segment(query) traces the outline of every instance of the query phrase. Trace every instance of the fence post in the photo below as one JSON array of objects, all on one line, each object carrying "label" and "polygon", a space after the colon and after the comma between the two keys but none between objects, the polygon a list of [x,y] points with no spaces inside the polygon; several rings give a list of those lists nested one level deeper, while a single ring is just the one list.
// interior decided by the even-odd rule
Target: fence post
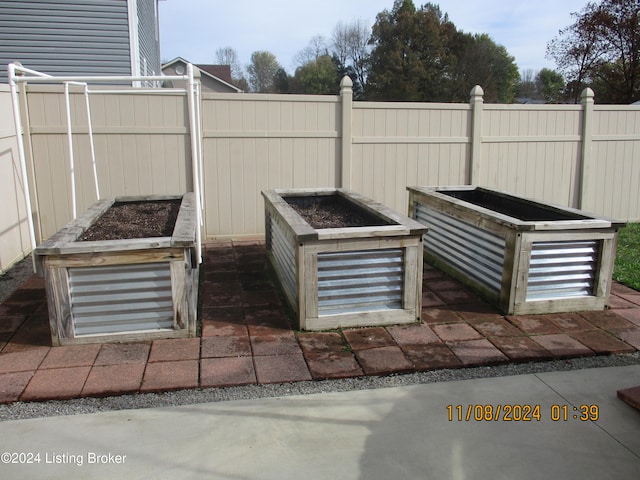
[{"label": "fence post", "polygon": [[581,209],[585,206],[587,197],[586,186],[589,180],[592,146],[592,122],[594,107],[594,91],[590,88],[585,88],[581,95],[581,103],[583,111],[582,132],[582,146],[581,150],[579,170],[576,188],[577,190],[577,203],[576,208]]},{"label": "fence post", "polygon": [[470,92],[470,103],[472,111],[471,128],[471,149],[470,160],[467,172],[467,183],[473,185],[479,184],[481,169],[482,139],[483,97],[484,93],[483,89],[477,84]]},{"label": "fence post", "polygon": [[349,76],[345,75],[341,81],[340,85],[341,107],[341,116],[342,120],[341,133],[341,187],[351,189],[351,181],[352,169],[351,165],[352,155],[352,121],[353,93],[352,89],[353,83]]}]

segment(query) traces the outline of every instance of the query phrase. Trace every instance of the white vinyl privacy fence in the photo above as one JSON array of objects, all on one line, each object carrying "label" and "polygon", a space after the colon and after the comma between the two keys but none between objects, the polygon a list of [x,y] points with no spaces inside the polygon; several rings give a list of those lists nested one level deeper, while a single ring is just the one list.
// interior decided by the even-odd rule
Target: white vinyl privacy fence
[{"label": "white vinyl privacy fence", "polygon": [[[337,96],[204,93],[199,100],[203,166],[204,236],[211,238],[251,236],[264,234],[264,208],[260,190],[305,187],[348,187],[401,212],[407,212],[407,186],[475,184],[627,221],[640,221],[640,106],[593,105],[593,92],[586,90],[579,105],[506,105],[484,104],[479,86],[472,91],[469,104],[353,102],[350,81],[344,79]],[[104,94],[95,86],[89,96],[100,196],[163,194],[178,194],[193,190],[188,97],[183,93],[146,88],[119,94]],[[22,115],[33,212],[38,242],[52,235],[72,218],[72,209],[64,90],[61,86],[21,84]],[[26,230],[20,180],[11,166],[5,143],[16,142],[10,125],[4,123],[10,111],[0,90],[2,171],[14,171],[14,176],[2,173],[2,196],[9,198],[10,216],[3,212],[0,228],[7,263],[26,253],[19,240]],[[84,91],[79,87],[70,89],[72,138],[76,162],[77,207],[80,212],[96,201]],[[18,245],[5,246],[4,236],[15,238]]]},{"label": "white vinyl privacy fence", "polygon": [[8,85],[0,85],[0,273],[8,269],[12,264],[21,259],[31,251],[31,245],[29,234],[29,218],[27,212],[25,198],[25,184],[20,165],[17,140],[15,129],[9,89]]}]

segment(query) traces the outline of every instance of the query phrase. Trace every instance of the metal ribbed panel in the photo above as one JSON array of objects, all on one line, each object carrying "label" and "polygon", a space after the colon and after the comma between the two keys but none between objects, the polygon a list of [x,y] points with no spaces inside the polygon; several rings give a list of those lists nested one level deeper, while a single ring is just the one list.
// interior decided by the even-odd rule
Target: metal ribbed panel
[{"label": "metal ribbed panel", "polygon": [[416,220],[429,227],[429,231],[424,237],[424,248],[426,252],[439,258],[498,294],[501,289],[505,248],[505,243],[504,239],[476,226],[440,212],[419,203],[416,207]]},{"label": "metal ribbed panel", "polygon": [[73,268],[69,268],[69,280],[72,317],[76,336],[142,331],[173,328],[173,308],[170,265],[166,263],[152,263],[148,264]]},{"label": "metal ribbed panel", "polygon": [[139,20],[138,25],[139,50],[140,54],[140,74],[145,75],[156,75],[161,74],[160,54],[158,34],[156,29],[157,23],[157,5],[156,0],[137,0],[137,8]]},{"label": "metal ribbed panel", "polygon": [[296,274],[295,245],[286,235],[277,222],[270,216],[271,250],[272,254],[283,285],[288,296],[294,304],[297,302]]},{"label": "metal ribbed panel", "polygon": [[593,295],[598,256],[599,241],[583,241],[533,242],[526,295],[526,301],[535,300],[555,299],[565,297],[588,296]]},{"label": "metal ribbed panel", "polygon": [[384,309],[402,309],[403,280],[404,276],[403,267],[403,249],[385,249],[377,250],[318,253],[317,263],[318,267],[318,315],[327,315],[338,313],[359,312]]}]

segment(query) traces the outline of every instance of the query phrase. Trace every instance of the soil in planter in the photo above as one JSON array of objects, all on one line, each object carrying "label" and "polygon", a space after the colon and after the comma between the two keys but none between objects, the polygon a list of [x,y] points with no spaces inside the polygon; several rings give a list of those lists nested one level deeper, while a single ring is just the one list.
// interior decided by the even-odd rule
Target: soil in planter
[{"label": "soil in planter", "polygon": [[328,196],[304,197],[287,197],[285,199],[294,210],[306,220],[309,225],[315,229],[378,226],[388,225],[388,223],[356,206],[336,195]]},{"label": "soil in planter", "polygon": [[168,237],[172,236],[182,199],[167,200],[123,202],[116,202],[89,227],[78,239],[78,241],[90,241],[115,240],[160,237]]},{"label": "soil in planter", "polygon": [[549,221],[580,220],[587,219],[587,217],[567,212],[563,212],[550,208],[545,208],[522,199],[492,193],[479,190],[464,190],[462,191],[442,191],[444,194],[502,214],[516,218],[522,221]]}]

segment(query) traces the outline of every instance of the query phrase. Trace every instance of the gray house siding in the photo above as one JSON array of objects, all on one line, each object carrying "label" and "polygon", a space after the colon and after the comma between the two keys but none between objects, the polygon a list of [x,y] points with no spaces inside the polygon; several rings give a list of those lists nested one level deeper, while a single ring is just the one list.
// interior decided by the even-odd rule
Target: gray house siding
[{"label": "gray house siding", "polygon": [[[6,81],[6,65],[13,61],[20,61],[24,66],[53,75],[131,75],[135,60],[140,60],[139,66],[143,68],[142,58],[147,58],[146,63],[151,66],[151,70],[160,71],[160,61],[159,46],[156,40],[157,17],[154,13],[156,0],[129,0],[136,3],[139,22],[129,22],[129,5],[127,0],[70,0],[66,1],[44,0],[26,1],[0,0],[0,81]],[[138,35],[132,36],[129,31],[129,24],[138,25]],[[138,49],[144,38],[146,53],[138,55]],[[138,45],[131,45],[131,40],[137,37]]]},{"label": "gray house siding", "polygon": [[161,74],[160,51],[157,18],[157,5],[156,0],[137,0],[138,17],[145,20],[138,23],[139,46],[140,58],[140,73],[144,75],[157,75]]}]

